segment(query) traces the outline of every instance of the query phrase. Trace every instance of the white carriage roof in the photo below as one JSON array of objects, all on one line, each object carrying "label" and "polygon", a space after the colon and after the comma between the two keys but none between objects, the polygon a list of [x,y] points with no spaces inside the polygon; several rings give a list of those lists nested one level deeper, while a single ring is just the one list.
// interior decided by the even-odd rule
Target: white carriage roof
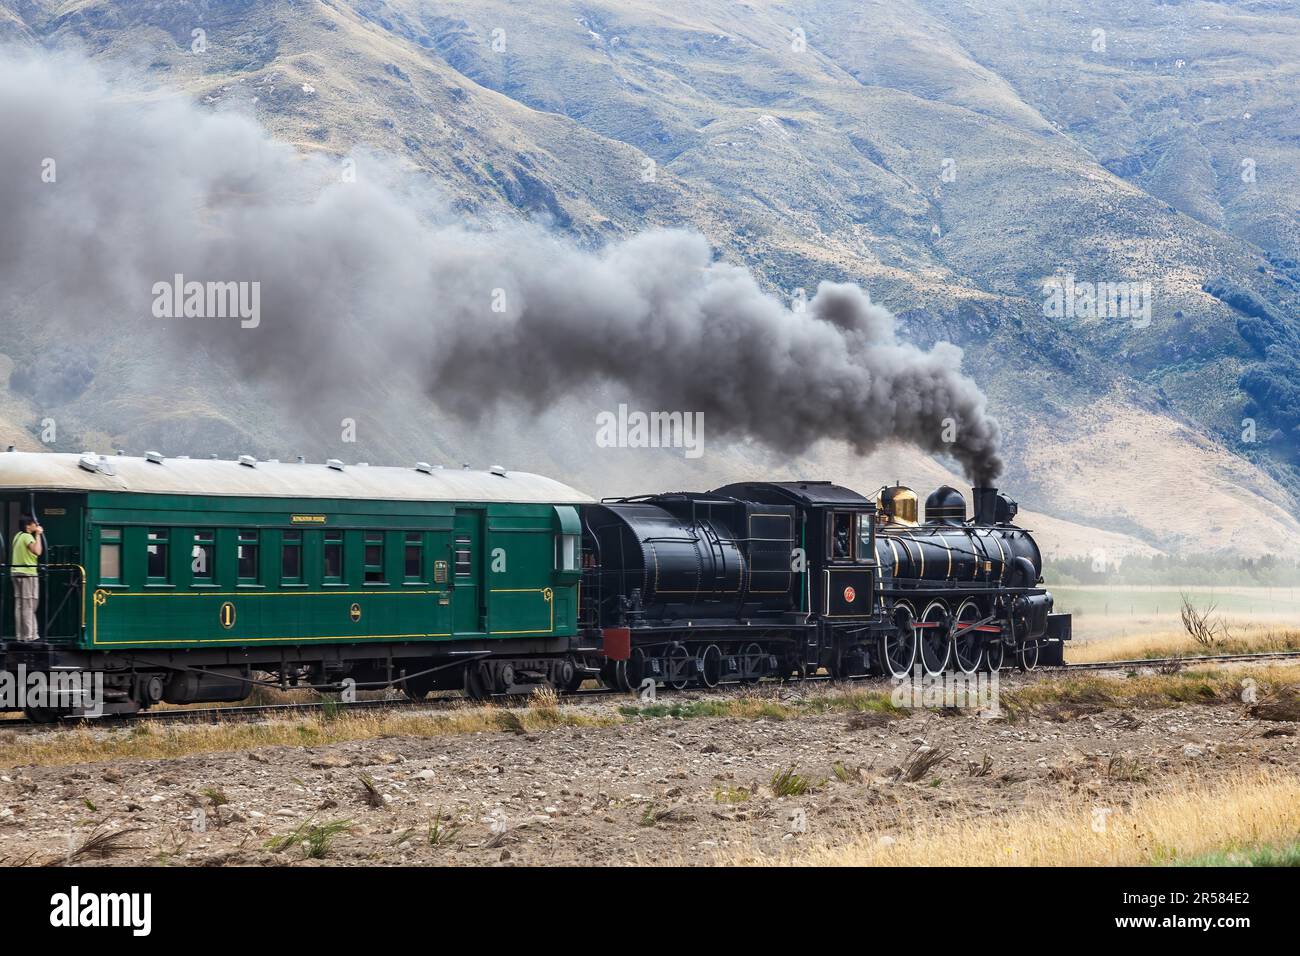
[{"label": "white carriage roof", "polygon": [[128,492],[133,493],[257,497],[574,504],[591,502],[592,498],[560,482],[531,473],[493,469],[487,472],[457,469],[348,465],[338,468],[326,464],[259,461],[251,465],[229,460],[166,458],[156,461],[149,458],[52,453],[0,452],[0,491]]}]

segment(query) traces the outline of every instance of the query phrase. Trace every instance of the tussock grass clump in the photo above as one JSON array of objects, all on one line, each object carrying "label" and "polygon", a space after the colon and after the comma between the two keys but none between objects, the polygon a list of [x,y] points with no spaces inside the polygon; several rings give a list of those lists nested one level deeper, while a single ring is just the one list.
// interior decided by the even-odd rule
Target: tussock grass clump
[{"label": "tussock grass clump", "polygon": [[770,782],[770,788],[777,797],[801,796],[814,792],[826,784],[826,780],[815,781],[798,773],[792,767],[785,770],[774,773]]},{"label": "tussock grass clump", "polygon": [[953,751],[923,746],[918,746],[904,761],[896,773],[896,779],[908,782],[917,782],[928,776],[931,771],[951,757]]},{"label": "tussock grass clump", "polygon": [[64,856],[55,858],[49,861],[49,865],[65,864],[70,865],[85,859],[106,859],[133,847],[126,841],[126,837],[138,830],[138,828],[129,828],[114,830],[104,827],[97,827]]},{"label": "tussock grass clump", "polygon": [[[1300,829],[1300,777],[1264,772],[1247,779],[1180,790],[1172,787],[1151,790],[1128,807],[1114,807],[1100,826],[1090,807],[1073,808],[1062,806],[1017,812],[1001,818],[957,819],[922,823],[897,833],[866,831],[839,845],[822,845],[778,860],[788,865],[915,866],[1113,866],[1211,862],[1218,855],[1239,855],[1246,859],[1280,859],[1289,852]],[[775,861],[769,857],[747,856],[727,862],[767,865]]]},{"label": "tussock grass clump", "polygon": [[426,836],[426,842],[429,847],[436,847],[451,844],[457,839],[463,825],[449,815],[445,816],[440,807],[435,814],[427,829]]},{"label": "tussock grass clump", "polygon": [[273,837],[266,842],[265,846],[270,852],[278,853],[294,846],[300,846],[304,859],[322,859],[327,856],[337,836],[352,829],[353,823],[349,820],[336,820],[316,825],[310,818],[289,833]]},{"label": "tussock grass clump", "polygon": [[1111,757],[1107,763],[1105,770],[1106,775],[1109,779],[1121,782],[1141,782],[1146,780],[1148,776],[1148,769],[1139,760],[1121,755],[1116,755]]},{"label": "tussock grass clump", "polygon": [[968,762],[967,769],[968,776],[980,778],[989,776],[994,764],[993,758],[986,753],[978,764],[974,762]]},{"label": "tussock grass clump", "polygon": [[384,804],[383,796],[371,775],[363,772],[357,775],[358,780],[361,785],[363,798],[366,805],[373,809],[383,808]]},{"label": "tussock grass clump", "polygon": [[643,827],[653,827],[662,822],[681,821],[689,820],[691,816],[688,811],[679,806],[661,807],[654,803],[650,803],[645,807],[639,820],[639,825]]}]

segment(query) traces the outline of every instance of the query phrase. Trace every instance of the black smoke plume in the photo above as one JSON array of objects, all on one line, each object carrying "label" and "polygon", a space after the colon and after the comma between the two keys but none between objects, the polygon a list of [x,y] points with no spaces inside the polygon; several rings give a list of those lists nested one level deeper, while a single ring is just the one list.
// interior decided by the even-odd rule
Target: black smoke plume
[{"label": "black smoke plume", "polygon": [[[439,407],[471,416],[502,401],[519,400],[538,406],[614,382],[646,410],[702,412],[709,436],[748,437],[793,455],[823,437],[842,440],[864,453],[893,438],[955,457],[976,483],[990,483],[1000,471],[997,422],[987,415],[983,393],[960,369],[961,349],[943,342],[928,352],[896,340],[893,316],[854,285],[823,283],[804,309],[793,309],[763,291],[746,269],[715,261],[706,240],[691,232],[655,230],[590,251],[534,225],[503,220],[469,224],[442,205],[432,189],[363,155],[356,160],[355,177],[345,176],[339,160],[305,156],[274,140],[248,115],[203,109],[176,94],[142,90],[135,82],[71,55],[0,51],[0,281],[16,299],[54,285],[60,317],[122,322],[123,334],[149,322],[166,324],[166,338],[228,353],[246,372],[286,378],[307,398],[328,387],[374,390],[390,369],[416,370]],[[193,282],[260,282],[260,313],[255,329],[226,318],[154,318],[155,286],[178,274]]]}]

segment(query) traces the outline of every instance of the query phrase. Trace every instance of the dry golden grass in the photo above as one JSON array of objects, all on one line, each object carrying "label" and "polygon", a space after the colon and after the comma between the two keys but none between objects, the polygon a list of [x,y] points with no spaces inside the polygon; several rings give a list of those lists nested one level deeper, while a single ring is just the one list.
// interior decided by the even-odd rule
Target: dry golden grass
[{"label": "dry golden grass", "polygon": [[1072,809],[1059,807],[1021,812],[999,820],[962,818],[918,825],[898,832],[867,831],[842,846],[822,846],[776,859],[748,855],[728,862],[756,865],[773,864],[823,866],[1112,866],[1174,863],[1216,853],[1240,851],[1293,840],[1300,829],[1300,777],[1262,772],[1248,779],[1184,789],[1164,788],[1151,791],[1128,807],[1108,808],[1110,813],[1096,813],[1093,806]]},{"label": "dry golden grass", "polygon": [[[788,720],[831,713],[848,715],[850,720],[891,721],[908,713],[892,704],[890,691],[838,685],[817,685],[794,697],[780,688],[756,688],[730,696],[712,696],[654,703],[629,703],[602,712],[563,705],[553,692],[537,692],[524,708],[466,704],[435,713],[364,711],[321,712],[260,721],[223,721],[199,724],[139,720],[123,728],[89,724],[36,733],[0,730],[0,768],[30,765],[63,765],[129,759],[163,759],[274,746],[312,747],[389,737],[438,737],[474,733],[534,733],[560,727],[604,727],[641,720],[714,718]],[[1182,673],[1124,677],[1092,674],[1041,680],[1002,690],[1000,701],[1003,714],[1011,721],[1029,715],[1057,716],[1114,708],[1158,708],[1197,704],[1228,704],[1242,701],[1243,680],[1252,679],[1260,697],[1300,687],[1300,664],[1230,669],[1210,666]]]},{"label": "dry golden grass", "polygon": [[1193,704],[1243,704],[1247,686],[1261,699],[1282,692],[1293,692],[1300,687],[1300,663],[1230,669],[1211,665],[1172,674],[1154,674],[1119,677],[1095,674],[1043,680],[1002,691],[999,701],[1002,714],[1012,721],[1028,715],[1043,715],[1058,719],[1109,709],[1158,709]]},{"label": "dry golden grass", "polygon": [[231,721],[208,724],[177,724],[142,720],[123,729],[78,726],[40,734],[10,733],[0,740],[0,768],[27,765],[62,765],[126,759],[161,759],[272,746],[310,747],[399,736],[435,737],[484,732],[537,732],[557,727],[604,726],[621,722],[619,716],[604,716],[561,707],[554,695],[540,695],[528,707],[516,708],[468,705],[437,714],[388,713],[344,711],[336,716],[316,714],[262,722]]},{"label": "dry golden grass", "polygon": [[1066,651],[1067,660],[1072,663],[1084,663],[1164,657],[1185,656],[1191,657],[1209,654],[1239,654],[1290,651],[1300,651],[1300,629],[1279,626],[1271,622],[1238,620],[1229,622],[1229,636],[1210,647],[1198,643],[1182,629],[1168,628],[1150,632],[1098,640],[1071,642]]}]

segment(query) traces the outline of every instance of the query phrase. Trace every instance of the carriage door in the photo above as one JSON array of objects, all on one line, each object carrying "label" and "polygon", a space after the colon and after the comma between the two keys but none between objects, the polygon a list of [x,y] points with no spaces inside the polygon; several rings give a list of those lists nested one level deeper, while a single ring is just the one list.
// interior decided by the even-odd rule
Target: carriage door
[{"label": "carriage door", "polygon": [[18,495],[3,499],[3,556],[0,560],[7,568],[0,586],[5,590],[0,599],[0,634],[9,639],[14,635],[13,594],[7,570],[13,538],[20,532],[20,516],[32,510],[44,529],[46,549],[40,560],[41,591],[37,611],[38,630],[45,640],[72,640],[80,636],[82,608],[82,575],[81,520],[85,499],[78,496],[43,493],[39,495]]},{"label": "carriage door", "polygon": [[485,632],[483,529],[483,510],[459,509],[455,512],[452,539],[451,581],[453,614],[453,632],[458,635]]}]

